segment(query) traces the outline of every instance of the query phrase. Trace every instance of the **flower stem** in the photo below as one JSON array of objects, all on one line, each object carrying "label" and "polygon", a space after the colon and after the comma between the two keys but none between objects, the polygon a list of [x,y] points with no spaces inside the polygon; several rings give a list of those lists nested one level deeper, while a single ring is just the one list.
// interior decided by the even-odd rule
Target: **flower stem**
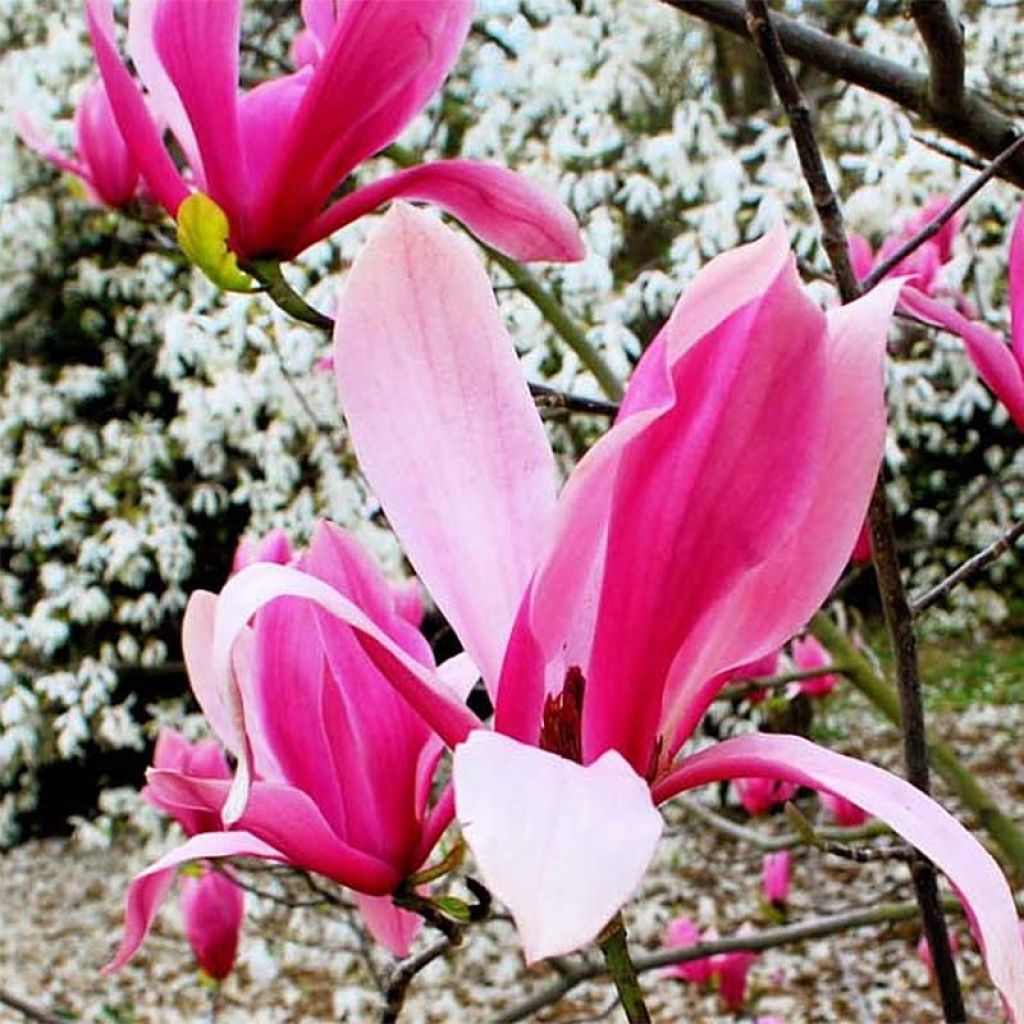
[{"label": "flower stem", "polygon": [[243,265],[243,269],[258,281],[268,296],[277,306],[296,320],[327,332],[333,332],[334,323],[332,319],[320,313],[306,302],[288,283],[284,276],[279,263],[272,260],[254,260]]},{"label": "flower stem", "polygon": [[639,983],[637,972],[629,953],[625,926],[620,912],[612,919],[597,939],[610,975],[620,996],[623,1009],[630,1024],[650,1024],[651,1020]]}]

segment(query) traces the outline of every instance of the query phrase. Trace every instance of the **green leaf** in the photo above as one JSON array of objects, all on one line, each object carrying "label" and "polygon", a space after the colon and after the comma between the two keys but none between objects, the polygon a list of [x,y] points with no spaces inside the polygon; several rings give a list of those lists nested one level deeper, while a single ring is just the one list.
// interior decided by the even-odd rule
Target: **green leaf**
[{"label": "green leaf", "polygon": [[467,923],[470,921],[470,909],[465,902],[455,897],[443,896],[435,899],[434,902],[438,909],[447,916],[458,922]]},{"label": "green leaf", "polygon": [[227,291],[246,292],[254,290],[256,284],[251,277],[239,269],[236,256],[228,247],[230,227],[226,214],[210,197],[197,191],[182,202],[177,212],[177,234],[179,245],[190,261],[202,270],[210,280],[220,288]]}]

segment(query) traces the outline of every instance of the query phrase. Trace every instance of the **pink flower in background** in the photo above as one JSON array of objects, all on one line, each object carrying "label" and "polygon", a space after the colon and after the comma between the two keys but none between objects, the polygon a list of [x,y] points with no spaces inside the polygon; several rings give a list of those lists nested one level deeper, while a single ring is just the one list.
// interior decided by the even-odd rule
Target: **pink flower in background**
[{"label": "pink flower in background", "polygon": [[[750,968],[757,959],[757,953],[745,951],[736,951],[697,959],[663,968],[662,975],[668,977],[677,977],[694,984],[704,984],[717,979],[720,995],[730,1009],[737,1010],[742,1008],[745,1002],[747,977]],[[700,942],[704,937],[697,926],[687,918],[681,916],[669,924],[664,943],[666,948],[684,948]]]},{"label": "pink flower in background", "polygon": [[784,906],[788,900],[791,877],[791,854],[789,850],[782,850],[776,852],[765,854],[762,860],[762,889],[766,902],[778,907]]},{"label": "pink flower in background", "polygon": [[67,157],[22,114],[16,118],[18,132],[26,144],[58,168],[80,179],[90,200],[101,205],[120,207],[132,201],[139,191],[140,173],[121,134],[102,83],[98,81],[89,85],[82,94],[75,111],[75,153]]},{"label": "pink flower in background", "polygon": [[[557,499],[555,459],[501,320],[485,270],[471,245],[421,211],[393,208],[350,272],[338,307],[335,364],[342,401],[360,464],[418,575],[479,669],[496,705],[494,729],[483,728],[427,665],[410,657],[350,599],[285,566],[254,564],[228,582],[217,603],[214,670],[222,693],[236,693],[229,660],[234,639],[257,608],[282,595],[307,598],[331,613],[453,750],[456,811],[486,886],[512,911],[529,961],[567,952],[591,941],[640,883],[662,827],[655,804],[711,781],[758,777],[837,791],[888,822],[946,870],[988,933],[989,965],[998,987],[1024,1020],[1024,962],[1010,890],[995,861],[950,815],[907,783],[879,769],[791,736],[748,734],[681,758],[681,749],[732,672],[778,648],[806,624],[846,565],[878,473],[885,433],[882,362],[896,282],[825,315],[804,295],[782,230],[716,259],[699,274],[637,367],[615,424],[575,468]],[[245,809],[245,767],[234,806],[232,815]]]},{"label": "pink flower in background", "polygon": [[823,790],[819,795],[821,803],[825,807],[836,824],[843,827],[859,827],[867,822],[870,815],[856,805],[841,796]]},{"label": "pink flower in background", "polygon": [[765,777],[737,778],[733,782],[738,799],[749,815],[758,816],[766,814],[775,807],[784,804],[795,796],[799,787],[795,784]]},{"label": "pink flower in background", "polygon": [[[242,891],[231,879],[207,864],[202,864],[199,876],[184,876],[180,878],[181,905],[186,937],[200,968],[211,978],[220,981],[230,973],[235,960],[244,913],[244,899]],[[229,780],[231,772],[223,750],[215,740],[202,740],[192,743],[172,729],[162,729],[154,753],[154,768],[159,771],[178,772],[198,779]],[[164,800],[152,786],[147,786],[142,793],[143,798],[177,820],[189,837],[220,830],[222,826],[219,814],[207,809],[182,805]]]},{"label": "pink flower in background", "polygon": [[[775,650],[756,660],[740,667],[731,673],[730,680],[749,681],[773,676],[777,671],[781,651]],[[764,688],[751,688],[747,693],[747,699],[754,704],[762,703],[769,695],[769,691]]]},{"label": "pink flower in background", "polygon": [[1016,426],[1024,431],[1024,208],[1018,213],[1013,229],[1009,254],[1009,293],[1011,336],[1010,344],[1000,335],[981,323],[974,321],[952,306],[908,285],[902,292],[901,305],[921,320],[943,328],[961,337],[969,356],[983,381],[1003,404]]},{"label": "pink flower in background", "polygon": [[869,522],[865,520],[857,539],[850,557],[855,564],[862,565],[869,564],[872,560],[872,552]]},{"label": "pink flower in background", "polygon": [[[201,591],[191,596],[185,617],[183,645],[192,688],[214,731],[251,773],[243,815],[230,816],[225,807],[231,785],[227,770],[205,771],[195,764],[199,755],[160,758],[148,777],[146,798],[202,832],[137,876],[130,889],[124,939],[111,967],[121,966],[138,948],[179,863],[210,858],[248,856],[286,862],[322,874],[352,888],[371,933],[397,955],[405,955],[420,919],[393,906],[389,895],[422,865],[452,818],[451,791],[431,803],[431,787],[443,747],[440,740],[394,690],[352,634],[310,603],[284,597],[237,623],[243,639],[235,647],[232,665],[235,687],[228,695],[217,685],[214,621],[221,599]],[[367,623],[416,664],[433,671],[434,661],[427,642],[405,616],[409,612],[355,541],[336,526],[321,523],[310,547],[288,570],[340,596],[359,601]],[[478,673],[463,655],[441,667],[453,701],[468,693]],[[270,561],[257,561],[253,567],[283,569]]]},{"label": "pink flower in background", "polygon": [[[336,188],[362,163],[392,142],[438,90],[461,50],[472,17],[472,0],[418,0],[414,3],[382,3],[366,0],[303,4],[309,33],[299,45],[303,68],[240,94],[238,62],[241,0],[155,0],[130,4],[128,48],[146,99],[117,52],[110,0],[87,0],[89,31],[115,116],[151,194],[173,218],[193,188],[207,194],[228,217],[231,250],[240,258],[290,257],[398,196],[435,203],[454,215],[485,241],[518,259],[575,260],[583,257],[582,244],[575,221],[563,205],[506,168],[463,160],[445,160],[404,170],[335,199]],[[188,164],[187,174],[179,171],[163,141],[162,125],[167,124]]]},{"label": "pink flower in background", "polygon": [[260,539],[243,538],[237,546],[232,565],[232,571],[237,572],[248,565],[258,561],[287,565],[296,557],[287,534],[282,529],[273,529]]},{"label": "pink flower in background", "polygon": [[210,978],[221,981],[230,973],[235,961],[244,913],[244,897],[241,889],[224,874],[210,867],[204,867],[198,877],[186,875],[180,879],[181,905],[186,936],[199,966]]},{"label": "pink flower in background", "polygon": [[[815,636],[808,634],[792,643],[792,656],[797,669],[801,671],[809,671],[830,665],[834,662],[829,653]],[[839,679],[837,675],[832,673],[825,674],[800,681],[798,687],[801,692],[812,698],[826,696],[838,685]]]},{"label": "pink flower in background", "polygon": [[[926,936],[922,933],[916,948],[917,955],[927,968],[930,976],[933,981],[935,980],[934,965],[934,961],[928,940]],[[956,931],[950,929],[949,933],[950,947],[954,956],[959,952],[960,946],[960,942],[959,937]]]}]

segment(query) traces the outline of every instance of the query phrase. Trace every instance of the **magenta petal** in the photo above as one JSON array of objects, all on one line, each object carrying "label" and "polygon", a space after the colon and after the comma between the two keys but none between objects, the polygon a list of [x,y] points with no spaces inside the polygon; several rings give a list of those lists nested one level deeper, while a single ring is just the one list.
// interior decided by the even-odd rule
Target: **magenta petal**
[{"label": "magenta petal", "polygon": [[129,888],[122,941],[113,959],[104,969],[105,974],[120,968],[132,957],[144,940],[164,896],[174,880],[177,867],[190,861],[227,857],[251,857],[274,860],[284,860],[280,852],[252,835],[242,831],[226,833],[206,833],[193,837],[180,847],[166,855],[135,877]]},{"label": "magenta petal", "polygon": [[355,900],[365,923],[373,938],[397,957],[403,958],[408,956],[412,942],[422,925],[422,919],[417,915],[395,906],[391,896],[372,896],[356,893]]},{"label": "magenta petal", "polygon": [[480,730],[455,750],[453,770],[458,818],[487,888],[511,910],[521,937],[527,962],[570,952],[592,941],[612,916],[635,891],[655,850],[663,820],[652,805],[647,787],[614,750],[586,767],[496,733]]},{"label": "magenta petal", "polygon": [[545,540],[555,496],[555,469],[550,447],[500,318],[488,278],[472,246],[428,215],[405,206],[394,207],[348,274],[337,312],[335,363],[342,403],[360,463],[416,571],[494,692],[506,643],[525,586]]},{"label": "magenta petal", "polygon": [[113,20],[108,0],[87,0],[87,16],[89,31],[104,85],[122,137],[126,142],[152,196],[173,217],[178,207],[189,194],[189,190],[163,144],[160,131],[153,119],[132,77],[118,55],[113,38]]},{"label": "magenta petal", "polygon": [[79,101],[75,117],[77,150],[89,169],[91,185],[97,196],[106,204],[115,207],[128,203],[134,196],[139,182],[139,174],[135,161],[122,137],[102,82],[96,81],[89,86]]},{"label": "magenta petal", "polygon": [[569,262],[583,259],[584,246],[575,218],[561,202],[520,175],[503,167],[464,160],[444,160],[413,167],[360,188],[331,206],[313,222],[301,237],[297,245],[299,251],[391,200],[399,198],[429,202],[452,214],[484,242],[520,261],[539,260]]},{"label": "magenta petal", "polygon": [[[1024,365],[1024,206],[1015,221],[1010,245],[1008,270],[1009,282],[1009,296],[1011,316],[1012,351],[1018,365]],[[1020,423],[1015,416],[1015,422]]]},{"label": "magenta petal", "polygon": [[655,785],[654,798],[659,803],[682,791],[719,780],[766,775],[795,784],[827,789],[840,795],[879,818],[925,854],[947,875],[975,923],[990,976],[1004,999],[1015,1024],[1024,1021],[1024,950],[1012,893],[996,861],[966,829],[934,801],[903,780],[875,766],[834,753],[798,737],[755,734],[726,741],[687,759]]},{"label": "magenta petal", "polygon": [[244,900],[242,890],[223,873],[208,869],[199,877],[183,877],[180,882],[182,914],[187,938],[199,967],[210,977],[220,981],[229,974],[234,964],[244,912]]},{"label": "magenta petal", "polygon": [[314,77],[286,136],[280,140],[279,156],[255,199],[256,235],[265,251],[292,252],[300,231],[318,215],[333,191],[356,165],[394,140],[441,84],[465,40],[472,14],[472,0],[418,0],[414,3],[346,1],[340,7],[329,47],[315,66]]},{"label": "magenta petal", "polygon": [[181,100],[196,139],[205,179],[205,189],[226,213],[232,226],[241,223],[244,208],[240,200],[247,179],[243,165],[237,103],[239,38],[241,7],[239,0],[159,0],[152,28],[156,51]]}]

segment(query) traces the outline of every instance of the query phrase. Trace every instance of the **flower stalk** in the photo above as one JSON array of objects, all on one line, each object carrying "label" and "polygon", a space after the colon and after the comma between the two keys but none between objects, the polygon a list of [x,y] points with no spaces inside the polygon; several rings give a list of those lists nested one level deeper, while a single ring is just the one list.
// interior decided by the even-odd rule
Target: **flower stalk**
[{"label": "flower stalk", "polygon": [[650,1024],[651,1018],[643,997],[636,968],[629,954],[626,932],[621,913],[617,913],[608,924],[597,940],[610,976],[620,997],[623,1009],[630,1024]]}]

